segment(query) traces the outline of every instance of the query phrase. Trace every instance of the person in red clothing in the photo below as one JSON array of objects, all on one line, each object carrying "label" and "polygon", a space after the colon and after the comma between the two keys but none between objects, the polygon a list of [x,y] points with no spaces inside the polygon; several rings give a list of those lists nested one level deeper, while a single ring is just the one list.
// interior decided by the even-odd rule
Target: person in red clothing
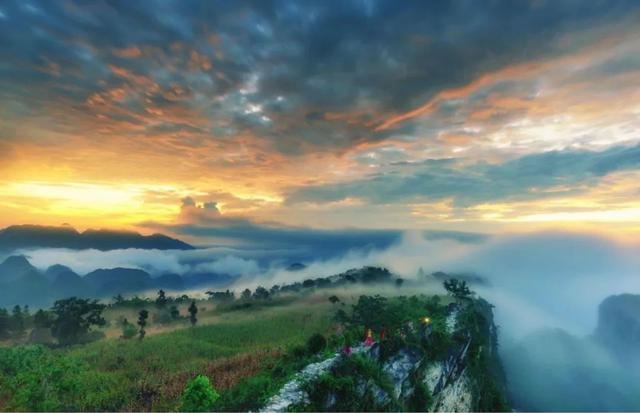
[{"label": "person in red clothing", "polygon": [[364,343],[366,346],[370,346],[374,343],[372,335],[372,330],[370,329],[368,329]]},{"label": "person in red clothing", "polygon": [[380,341],[383,341],[385,337],[386,331],[387,330],[383,328],[382,330],[381,328],[380,337]]}]

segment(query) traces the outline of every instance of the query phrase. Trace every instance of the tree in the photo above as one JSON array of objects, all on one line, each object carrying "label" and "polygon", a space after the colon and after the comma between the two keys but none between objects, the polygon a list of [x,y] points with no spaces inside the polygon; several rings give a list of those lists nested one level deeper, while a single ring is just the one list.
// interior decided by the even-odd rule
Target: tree
[{"label": "tree", "polygon": [[50,312],[40,309],[34,314],[34,326],[37,328],[50,328],[52,323],[52,315]]},{"label": "tree", "polygon": [[168,301],[165,293],[162,289],[160,289],[157,294],[157,297],[155,302],[157,307],[162,309],[163,308],[165,307]]},{"label": "tree", "polygon": [[206,294],[209,295],[209,299],[213,301],[221,302],[225,302],[232,301],[235,299],[235,293],[227,289],[226,291],[206,291]]},{"label": "tree", "polygon": [[336,303],[340,302],[340,298],[335,295],[333,295],[328,298],[329,300],[332,304],[336,304]]},{"label": "tree", "polygon": [[123,296],[120,293],[113,297],[113,301],[114,305],[118,305],[123,304],[125,300]]},{"label": "tree", "polygon": [[253,295],[254,298],[257,299],[261,300],[268,299],[270,295],[269,291],[267,290],[263,287],[259,286],[260,287],[257,287]]},{"label": "tree", "polygon": [[8,337],[9,335],[11,321],[9,315],[9,314],[6,309],[0,308],[0,339],[4,339]]},{"label": "tree", "polygon": [[170,309],[170,315],[172,320],[176,320],[179,319],[180,315],[180,313],[177,307],[178,306],[173,305]]},{"label": "tree", "polygon": [[181,402],[179,410],[187,412],[207,412],[214,411],[215,402],[220,398],[219,394],[215,391],[210,383],[209,378],[203,375],[198,375],[187,383],[180,398]]},{"label": "tree", "polygon": [[250,299],[252,294],[251,292],[252,291],[247,288],[241,294],[241,298],[244,300],[248,300]]},{"label": "tree", "polygon": [[139,327],[139,339],[142,340],[145,336],[146,333],[145,328],[147,324],[147,320],[149,315],[148,311],[146,309],[142,309],[139,313],[139,315],[137,323]]},{"label": "tree", "polygon": [[459,304],[464,301],[469,300],[473,293],[471,291],[468,287],[466,281],[460,281],[454,278],[447,280],[445,280],[443,284],[445,289],[448,293],[454,297]]},{"label": "tree", "polygon": [[15,337],[22,337],[25,333],[25,318],[22,310],[20,306],[16,305],[12,310],[11,323],[11,329]]},{"label": "tree", "polygon": [[387,327],[396,324],[388,318],[392,315],[388,312],[387,299],[379,295],[371,296],[365,296],[363,295],[359,297],[357,304],[353,306],[353,318],[351,321],[356,325],[377,330],[384,327]]},{"label": "tree", "polygon": [[91,326],[102,326],[106,324],[106,320],[101,316],[105,306],[96,300],[83,299],[72,297],[70,298],[56,301],[51,311],[54,316],[51,325],[51,332],[54,337],[58,339],[59,343],[64,345],[76,343],[84,335],[90,330]]},{"label": "tree", "polygon": [[395,281],[395,283],[396,287],[400,288],[400,286],[401,288],[404,282],[404,279],[400,278],[397,278]]},{"label": "tree", "polygon": [[198,309],[195,301],[192,301],[192,302],[188,309],[190,315],[189,317],[192,327],[193,325],[194,327],[197,322],[197,318],[196,316],[198,312]]},{"label": "tree", "polygon": [[33,323],[33,316],[31,315],[29,305],[25,305],[23,308],[23,320],[25,327],[29,328],[32,327]]}]

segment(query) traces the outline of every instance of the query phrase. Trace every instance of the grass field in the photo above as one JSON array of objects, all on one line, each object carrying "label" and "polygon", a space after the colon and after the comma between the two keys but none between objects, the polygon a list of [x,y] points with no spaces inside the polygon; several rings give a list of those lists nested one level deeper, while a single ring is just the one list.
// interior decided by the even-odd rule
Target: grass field
[{"label": "grass field", "polygon": [[[200,315],[203,324],[192,328],[186,322],[179,322],[153,331],[144,340],[109,338],[64,349],[50,349],[39,346],[23,346],[0,350],[0,410],[176,410],[178,398],[187,380],[199,373],[208,375],[217,389],[223,391],[238,383],[244,377],[251,376],[276,361],[287,348],[304,343],[315,332],[327,333],[331,327],[332,307],[323,296],[312,299],[307,298],[303,302],[289,302],[285,305],[260,306],[236,311],[223,311],[209,310]],[[116,327],[109,327],[106,335],[113,337]],[[107,317],[114,319],[121,315],[114,312]],[[134,312],[129,319],[135,323]]]}]

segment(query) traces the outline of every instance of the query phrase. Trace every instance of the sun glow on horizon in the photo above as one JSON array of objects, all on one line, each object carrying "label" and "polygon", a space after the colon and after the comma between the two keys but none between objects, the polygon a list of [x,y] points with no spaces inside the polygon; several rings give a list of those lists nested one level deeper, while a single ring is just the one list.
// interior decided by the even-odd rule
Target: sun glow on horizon
[{"label": "sun glow on horizon", "polygon": [[[166,196],[173,193],[176,197],[185,192],[181,189],[166,185],[98,183],[76,182],[56,182],[26,181],[9,183],[0,186],[1,206],[17,209],[35,216],[45,216],[45,222],[50,218],[54,222],[65,221],[78,217],[83,221],[87,219],[101,225],[128,225],[147,220],[167,222],[173,219],[179,211],[179,206]],[[157,199],[152,200],[154,193]]]}]

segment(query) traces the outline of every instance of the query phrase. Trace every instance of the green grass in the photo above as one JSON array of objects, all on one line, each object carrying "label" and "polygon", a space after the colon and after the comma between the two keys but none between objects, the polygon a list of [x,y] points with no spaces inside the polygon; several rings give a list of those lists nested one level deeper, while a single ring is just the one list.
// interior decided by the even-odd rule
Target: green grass
[{"label": "green grass", "polygon": [[[175,386],[178,379],[197,374],[213,361],[240,354],[287,348],[304,343],[314,332],[326,332],[331,326],[331,304],[319,303],[313,306],[294,304],[286,306],[228,312],[217,317],[213,324],[153,335],[141,340],[107,339],[66,349],[51,350],[41,347],[26,346],[0,350],[0,382],[3,386],[0,402],[0,410],[139,410],[143,409],[174,410],[178,404]],[[65,376],[66,384],[57,387],[51,384],[64,366],[73,366]],[[14,372],[18,370],[22,372],[19,378]]]},{"label": "green grass", "polygon": [[264,310],[259,313],[245,314],[225,314],[218,323],[210,325],[173,331],[169,333],[150,336],[141,341],[137,340],[104,340],[70,349],[69,353],[101,369],[108,370],[119,369],[123,364],[137,372],[144,370],[152,372],[168,369],[172,371],[183,371],[193,369],[203,362],[240,353],[269,349],[303,343],[314,332],[327,330],[330,323],[330,314],[317,308],[296,307],[280,308],[273,311]]}]

